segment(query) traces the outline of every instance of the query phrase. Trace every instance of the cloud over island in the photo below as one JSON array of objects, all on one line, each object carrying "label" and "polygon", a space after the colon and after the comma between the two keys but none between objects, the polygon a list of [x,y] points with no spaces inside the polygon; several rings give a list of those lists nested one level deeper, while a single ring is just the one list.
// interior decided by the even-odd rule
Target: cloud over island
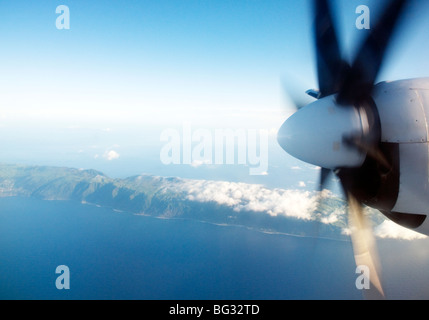
[{"label": "cloud over island", "polygon": [[[309,221],[316,220],[316,213],[320,197],[318,192],[314,192],[301,190],[289,190],[277,188],[273,189],[269,189],[262,185],[237,182],[202,180],[178,179],[173,184],[168,187],[184,193],[186,198],[191,201],[206,202],[213,202],[230,207],[236,212],[249,211],[264,213],[274,217],[281,216]],[[347,205],[344,200],[327,190],[323,190],[322,196],[330,205],[323,206],[321,210],[318,214],[319,221],[327,225],[336,223],[340,221],[347,223]],[[382,222],[374,226],[374,233],[377,237],[382,238],[409,240],[421,239],[426,238],[426,236],[400,226],[388,220],[382,220]],[[382,215],[378,211],[368,208],[367,212],[370,216],[377,215]],[[344,233],[348,232],[344,227]]]}]

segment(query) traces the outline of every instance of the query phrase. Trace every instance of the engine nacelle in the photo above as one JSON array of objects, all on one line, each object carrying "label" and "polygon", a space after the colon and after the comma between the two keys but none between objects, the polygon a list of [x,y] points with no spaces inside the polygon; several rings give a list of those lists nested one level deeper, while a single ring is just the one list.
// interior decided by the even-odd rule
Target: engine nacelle
[{"label": "engine nacelle", "polygon": [[[372,96],[379,114],[381,126],[381,148],[394,166],[390,172],[381,172],[378,181],[369,181],[376,184],[373,188],[373,194],[366,194],[363,202],[381,211],[389,218],[399,224],[429,236],[429,219],[425,219],[429,213],[429,122],[429,78],[422,79],[404,80],[392,82],[382,82],[375,86]],[[361,169],[360,176],[366,171],[377,170],[376,165],[368,159]],[[367,172],[364,176],[370,177],[371,172]]]}]

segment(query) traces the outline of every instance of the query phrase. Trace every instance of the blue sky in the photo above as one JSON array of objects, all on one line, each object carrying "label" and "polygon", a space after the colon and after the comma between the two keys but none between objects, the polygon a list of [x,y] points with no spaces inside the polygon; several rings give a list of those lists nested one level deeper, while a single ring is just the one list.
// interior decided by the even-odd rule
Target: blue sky
[{"label": "blue sky", "polygon": [[[162,129],[180,127],[186,121],[198,127],[259,128],[270,130],[274,140],[276,131],[292,110],[282,88],[282,80],[299,92],[317,86],[315,70],[310,1],[203,0],[123,1],[18,1],[0,1],[0,37],[2,45],[0,52],[0,144],[7,150],[4,161],[32,162],[108,169],[113,164],[102,156],[113,150],[122,156],[115,162],[125,167],[124,159],[159,160],[159,136]],[[429,76],[427,29],[429,22],[424,16],[429,4],[418,2],[413,9],[409,23],[395,45],[379,80]],[[377,14],[379,1],[359,0],[336,0],[335,4],[341,41],[346,53],[350,53],[366,32],[355,29],[356,7],[362,4],[369,5],[373,19]],[[70,30],[57,30],[55,8],[62,3],[70,8]],[[275,149],[269,162],[277,165],[275,157],[282,153]]]},{"label": "blue sky", "polygon": [[[56,2],[47,1],[29,6],[15,2],[2,11],[2,15],[9,15],[9,19],[3,23],[6,36],[7,50],[1,55],[7,63],[4,71],[17,77],[15,84],[21,91],[23,85],[29,90],[50,94],[55,90],[54,95],[75,98],[72,108],[94,102],[90,108],[117,109],[117,105],[127,103],[127,107],[134,110],[149,109],[148,117],[156,117],[158,108],[173,109],[176,114],[202,111],[202,116],[216,108],[259,107],[277,107],[279,102],[278,83],[273,88],[272,81],[278,82],[278,76],[290,50],[290,43],[298,43],[299,37],[295,32],[293,39],[284,40],[282,29],[293,27],[294,22],[285,19],[281,12],[285,10],[295,19],[298,13],[305,17],[306,10],[295,9],[291,11],[279,2],[268,5],[264,2],[202,1],[122,1],[107,5],[102,2],[73,1],[69,5],[71,13],[71,31],[61,31],[54,29]],[[265,100],[267,90],[272,97],[270,101]]]},{"label": "blue sky", "polygon": [[[24,99],[17,106],[42,104],[57,109],[59,100],[65,100],[60,107],[75,110],[91,108],[98,115],[99,110],[126,108],[138,112],[146,110],[141,116],[166,118],[160,110],[172,111],[173,115],[196,113],[203,117],[217,110],[237,108],[261,111],[264,107],[267,111],[281,107],[282,101],[280,82],[281,77],[300,82],[303,88],[316,86],[311,29],[310,1],[198,1],[194,0],[180,1],[74,1],[47,1],[28,2],[22,1],[3,1],[0,6],[1,14],[0,32],[3,45],[0,53],[3,91],[9,91],[4,99],[14,100],[23,92],[34,94],[31,104]],[[407,46],[400,42],[390,59],[391,65],[381,76],[387,78],[424,76],[428,66],[424,55],[427,43],[419,41],[428,24],[414,18],[411,21],[412,32],[406,34]],[[354,25],[357,16],[354,11],[357,5],[372,2],[359,0],[355,1],[337,1],[341,39],[345,47],[365,32],[355,30]],[[68,4],[71,14],[71,30],[55,29],[55,7],[60,4]]]}]

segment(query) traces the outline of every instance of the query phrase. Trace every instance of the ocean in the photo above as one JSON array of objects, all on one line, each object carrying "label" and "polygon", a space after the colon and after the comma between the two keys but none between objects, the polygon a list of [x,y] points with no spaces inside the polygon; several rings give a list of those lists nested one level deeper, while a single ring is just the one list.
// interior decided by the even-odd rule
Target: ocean
[{"label": "ocean", "polygon": [[[221,226],[192,220],[174,219],[162,219],[117,211],[107,208],[67,201],[47,201],[30,198],[12,198],[0,198],[0,299],[77,299],[222,300],[351,299],[362,299],[362,292],[355,287],[356,276],[351,242],[263,233],[238,226]],[[64,274],[56,273],[57,266],[68,266],[70,289],[57,289],[56,279]],[[422,284],[422,280],[415,276],[412,281],[408,276],[406,282],[421,295],[427,294],[427,283],[419,290],[413,282]],[[397,295],[396,290],[413,297],[400,282],[390,286],[390,291]],[[425,265],[416,260],[413,268]],[[399,268],[393,275],[403,274]]]},{"label": "ocean", "polygon": [[[245,299],[361,299],[361,294],[355,287],[355,271],[350,242],[346,242],[267,234],[237,226],[221,226],[190,220],[169,220],[118,212],[109,208],[105,208],[66,201],[45,201],[29,198],[1,198],[0,203],[0,299],[166,299],[171,300],[194,299]],[[54,271],[62,264],[69,268],[70,289],[57,289],[56,280],[60,275]]]}]

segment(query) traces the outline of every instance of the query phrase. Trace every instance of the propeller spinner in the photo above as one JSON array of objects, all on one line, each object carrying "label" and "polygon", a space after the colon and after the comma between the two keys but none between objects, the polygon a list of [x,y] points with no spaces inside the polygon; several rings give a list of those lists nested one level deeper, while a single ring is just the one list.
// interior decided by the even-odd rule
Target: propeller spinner
[{"label": "propeller spinner", "polygon": [[343,138],[349,136],[362,137],[369,126],[365,117],[363,117],[357,108],[350,107],[346,108],[339,106],[336,102],[335,96],[331,95],[323,98],[312,103],[294,114],[283,124],[278,133],[278,141],[281,147],[291,155],[303,161],[323,168],[334,169],[341,167],[360,167],[363,163],[366,157],[366,153],[352,147]]}]

